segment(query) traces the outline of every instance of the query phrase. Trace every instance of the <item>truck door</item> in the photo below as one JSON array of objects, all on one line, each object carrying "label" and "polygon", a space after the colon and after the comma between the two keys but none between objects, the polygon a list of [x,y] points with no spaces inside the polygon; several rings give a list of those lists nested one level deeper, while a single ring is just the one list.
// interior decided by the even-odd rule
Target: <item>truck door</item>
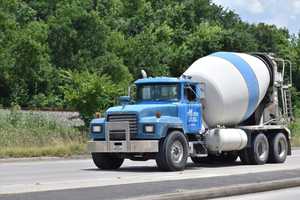
[{"label": "truck door", "polygon": [[189,84],[184,87],[184,93],[185,99],[187,103],[187,113],[186,123],[187,131],[190,133],[198,133],[201,128],[201,105],[196,95],[198,91],[197,90],[196,86],[194,85]]}]

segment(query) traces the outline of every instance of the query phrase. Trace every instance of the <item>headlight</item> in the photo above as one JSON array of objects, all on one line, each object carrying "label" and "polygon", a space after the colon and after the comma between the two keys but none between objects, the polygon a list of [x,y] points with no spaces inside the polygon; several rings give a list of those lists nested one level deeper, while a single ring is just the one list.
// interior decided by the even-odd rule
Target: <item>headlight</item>
[{"label": "headlight", "polygon": [[153,125],[144,125],[144,132],[147,133],[154,133],[155,130],[155,126]]},{"label": "headlight", "polygon": [[102,126],[98,125],[94,125],[93,127],[92,125],[92,132],[99,133],[102,131]]}]

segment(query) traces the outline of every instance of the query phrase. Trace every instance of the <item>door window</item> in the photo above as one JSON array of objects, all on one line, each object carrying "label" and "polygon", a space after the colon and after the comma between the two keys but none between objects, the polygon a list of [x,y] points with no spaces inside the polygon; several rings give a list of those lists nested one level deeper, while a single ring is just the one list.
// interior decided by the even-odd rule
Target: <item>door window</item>
[{"label": "door window", "polygon": [[185,87],[185,91],[184,91],[186,99],[190,102],[195,102],[197,97],[196,96],[196,89],[195,85],[188,85],[186,86]]}]

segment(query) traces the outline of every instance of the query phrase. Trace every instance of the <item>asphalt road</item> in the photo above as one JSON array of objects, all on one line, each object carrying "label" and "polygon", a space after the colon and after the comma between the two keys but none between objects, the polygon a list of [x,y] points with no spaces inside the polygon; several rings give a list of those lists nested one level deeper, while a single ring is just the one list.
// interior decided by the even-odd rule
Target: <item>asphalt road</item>
[{"label": "asphalt road", "polygon": [[232,165],[195,165],[190,162],[186,170],[182,172],[162,172],[158,171],[154,161],[140,162],[126,161],[123,165],[121,169],[114,171],[104,171],[96,169],[94,165],[90,159],[50,161],[18,162],[0,162],[0,199],[74,199],[102,199],[113,199],[128,198],[137,196],[158,194],[177,191],[214,187],[240,183],[259,182],[267,180],[279,180],[285,178],[292,178],[300,175],[300,150],[296,150],[290,158],[289,156],[285,164],[269,164],[256,166],[248,165],[242,165],[238,162]]},{"label": "asphalt road", "polygon": [[[299,199],[300,193],[300,187],[294,187],[296,188],[291,188],[279,190],[264,192],[252,194],[242,195],[230,197],[230,200],[294,200]],[[228,200],[228,197],[224,198],[218,198],[212,200]]]}]

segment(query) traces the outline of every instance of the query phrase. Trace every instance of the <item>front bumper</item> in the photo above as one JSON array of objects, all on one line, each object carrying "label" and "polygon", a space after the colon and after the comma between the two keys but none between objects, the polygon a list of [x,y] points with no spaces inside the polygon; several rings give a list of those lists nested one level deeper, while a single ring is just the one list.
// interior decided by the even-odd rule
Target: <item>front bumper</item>
[{"label": "front bumper", "polygon": [[131,140],[129,141],[89,141],[87,147],[88,151],[92,153],[92,152],[107,153],[118,153],[116,152],[123,153],[151,153],[158,152],[159,150],[159,141],[157,140]]},{"label": "front bumper", "polygon": [[[130,130],[129,123],[128,121],[124,121],[122,122],[111,122],[106,124],[106,128],[105,141],[89,141],[87,147],[89,152],[93,152],[114,153],[118,152],[121,153],[149,153],[158,152],[159,150],[159,140],[131,140],[130,137]],[[125,136],[125,140],[111,140],[109,137],[117,132],[122,134]]]}]

